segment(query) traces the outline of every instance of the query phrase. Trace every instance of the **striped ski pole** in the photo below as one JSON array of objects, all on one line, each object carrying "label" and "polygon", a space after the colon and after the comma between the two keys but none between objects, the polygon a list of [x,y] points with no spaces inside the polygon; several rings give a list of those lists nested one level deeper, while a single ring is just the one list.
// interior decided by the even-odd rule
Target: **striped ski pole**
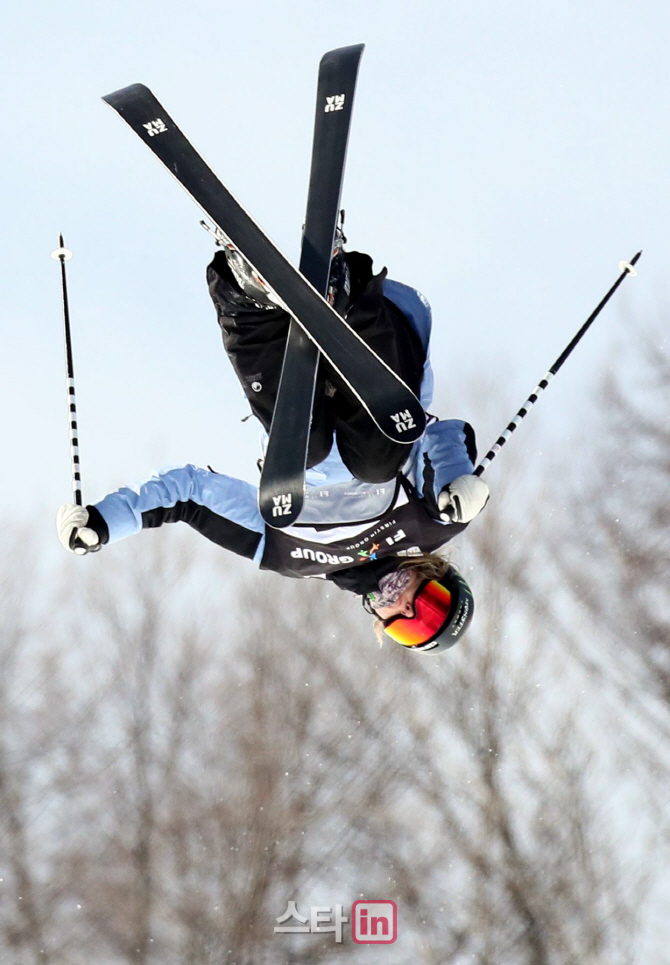
[{"label": "striped ski pole", "polygon": [[616,281],[539,383],[474,471],[474,475],[481,476],[531,409],[545,389],[575,348],[591,325],[626,277],[630,275],[634,277],[637,273],[634,267],[643,252],[639,250],[629,262],[620,261],[619,266],[621,273]]},{"label": "striped ski pole", "polygon": [[78,433],[74,373],[67,287],[65,263],[73,257],[73,252],[65,247],[62,232],[58,238],[59,246],[50,256],[55,260],[59,260],[61,267],[62,294],[65,341],[66,367],[66,383],[68,402],[72,482],[74,503],[79,506],[83,505],[79,456]]}]

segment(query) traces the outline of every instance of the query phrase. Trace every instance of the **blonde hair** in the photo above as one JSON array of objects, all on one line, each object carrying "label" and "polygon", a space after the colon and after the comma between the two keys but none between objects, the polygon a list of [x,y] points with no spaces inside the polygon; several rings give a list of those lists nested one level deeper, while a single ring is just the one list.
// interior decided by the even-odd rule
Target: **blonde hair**
[{"label": "blonde hair", "polygon": [[[415,557],[402,559],[397,569],[409,569],[417,572],[423,580],[440,580],[448,571],[453,566],[447,559],[434,553],[430,553]],[[373,628],[381,648],[384,642],[384,625],[382,620],[376,617]]]}]

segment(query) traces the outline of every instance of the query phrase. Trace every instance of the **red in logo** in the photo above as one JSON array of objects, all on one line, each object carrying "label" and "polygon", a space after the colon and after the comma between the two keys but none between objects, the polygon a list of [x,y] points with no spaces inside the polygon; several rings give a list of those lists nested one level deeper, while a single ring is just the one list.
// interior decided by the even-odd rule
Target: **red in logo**
[{"label": "red in logo", "polygon": [[365,944],[389,944],[395,942],[397,935],[397,907],[395,902],[391,900],[356,900],[352,906],[352,938],[354,942]]}]

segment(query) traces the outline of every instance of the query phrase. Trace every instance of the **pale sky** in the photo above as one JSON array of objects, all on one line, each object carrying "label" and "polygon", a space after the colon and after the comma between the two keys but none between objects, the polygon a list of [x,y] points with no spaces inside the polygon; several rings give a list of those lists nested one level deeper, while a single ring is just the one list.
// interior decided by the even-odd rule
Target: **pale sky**
[{"label": "pale sky", "polygon": [[433,351],[439,415],[468,418],[472,385],[484,374],[492,414],[478,434],[482,453],[556,356],[618,275],[618,262],[643,247],[639,278],[628,282],[531,417],[543,424],[546,443],[620,348],[667,298],[670,209],[667,166],[670,149],[670,12],[666,3],[572,0],[559,4],[512,0],[501,2],[272,2],[268,0],[175,2],[27,2],[4,10],[1,57],[3,126],[2,391],[5,467],[1,482],[6,514],[52,527],[56,506],[71,499],[58,264],[49,259],[60,230],[76,256],[68,265],[85,501],[94,501],[121,483],[141,479],[161,465],[196,462],[256,481],[257,429],[239,420],[248,412],[222,348],[203,278],[212,249],[197,208],[100,97],[138,80],[148,85],[229,188],[291,258],[297,257],[306,195],[317,68],[322,53],[337,46],[365,42],[344,189],[349,247],[367,251],[397,279],[420,287],[434,307]]}]

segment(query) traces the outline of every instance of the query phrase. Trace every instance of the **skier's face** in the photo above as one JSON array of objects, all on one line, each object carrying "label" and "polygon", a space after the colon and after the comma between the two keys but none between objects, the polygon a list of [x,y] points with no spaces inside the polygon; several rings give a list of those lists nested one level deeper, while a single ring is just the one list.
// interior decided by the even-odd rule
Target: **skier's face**
[{"label": "skier's face", "polygon": [[396,601],[391,606],[375,607],[375,614],[383,621],[395,616],[414,617],[414,597],[419,586],[424,579],[417,570],[412,570],[410,581],[406,587],[400,594]]}]

